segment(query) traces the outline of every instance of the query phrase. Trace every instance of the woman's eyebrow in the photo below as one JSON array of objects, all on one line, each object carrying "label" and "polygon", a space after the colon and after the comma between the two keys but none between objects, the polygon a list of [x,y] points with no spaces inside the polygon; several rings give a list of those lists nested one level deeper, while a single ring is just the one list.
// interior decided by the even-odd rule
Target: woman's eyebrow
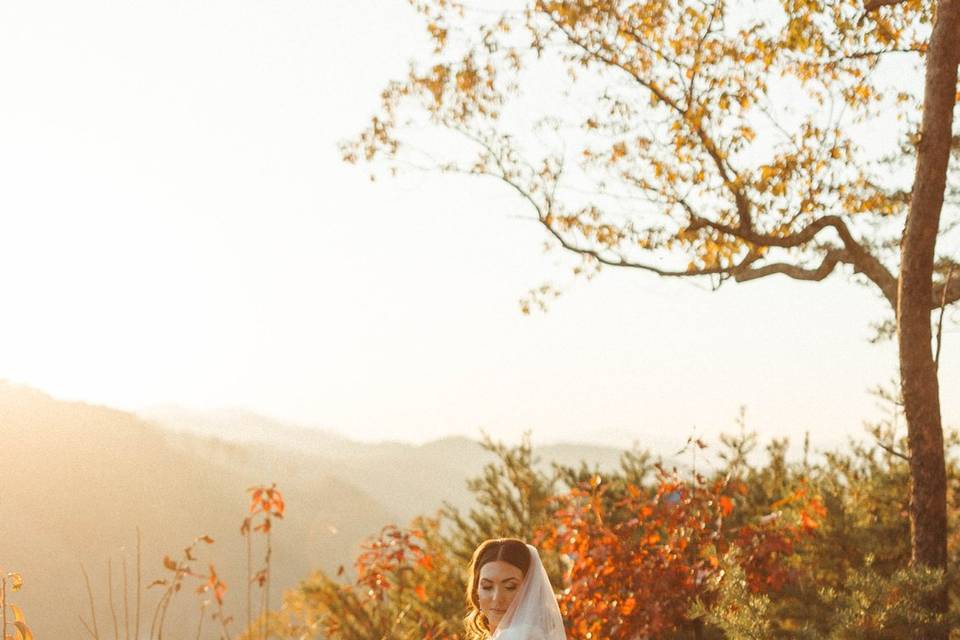
[{"label": "woman's eyebrow", "polygon": [[[519,581],[519,579],[515,577],[507,577],[499,582]],[[481,582],[495,582],[494,580],[487,578],[483,578],[482,577]]]}]

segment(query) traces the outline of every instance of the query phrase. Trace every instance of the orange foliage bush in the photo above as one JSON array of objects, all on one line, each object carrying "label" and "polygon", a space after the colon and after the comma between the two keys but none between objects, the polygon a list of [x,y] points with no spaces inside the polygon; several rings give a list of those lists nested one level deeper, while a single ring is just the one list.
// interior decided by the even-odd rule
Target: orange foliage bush
[{"label": "orange foliage bush", "polygon": [[738,498],[747,489],[742,482],[696,479],[687,483],[661,469],[659,483],[653,491],[628,483],[618,486],[605,484],[599,476],[557,497],[554,524],[536,536],[544,548],[558,551],[570,560],[565,588],[558,599],[572,637],[623,639],[656,636],[698,623],[687,615],[695,601],[711,603],[717,581],[723,577],[720,558],[731,551],[746,573],[753,592],[776,592],[796,577],[785,561],[825,513],[819,501],[801,490],[776,507],[790,507],[795,512],[788,517],[779,511],[758,521],[735,526],[728,524]]}]

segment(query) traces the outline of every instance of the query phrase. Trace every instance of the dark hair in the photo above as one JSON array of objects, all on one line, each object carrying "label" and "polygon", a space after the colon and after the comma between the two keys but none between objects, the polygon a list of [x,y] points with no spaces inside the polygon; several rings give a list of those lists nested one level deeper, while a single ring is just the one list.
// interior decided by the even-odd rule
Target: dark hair
[{"label": "dark hair", "polygon": [[469,566],[467,590],[466,594],[468,603],[471,610],[465,619],[467,638],[471,640],[481,640],[488,637],[490,632],[489,622],[479,608],[479,601],[477,593],[480,571],[485,564],[495,561],[504,561],[520,569],[525,576],[529,568],[531,560],[530,553],[525,542],[515,538],[497,538],[487,540],[481,543],[474,552]]}]

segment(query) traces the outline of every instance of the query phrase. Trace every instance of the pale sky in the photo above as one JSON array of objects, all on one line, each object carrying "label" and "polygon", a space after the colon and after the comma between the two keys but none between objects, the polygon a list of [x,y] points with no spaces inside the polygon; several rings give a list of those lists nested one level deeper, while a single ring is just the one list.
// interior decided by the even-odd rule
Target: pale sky
[{"label": "pale sky", "polygon": [[[880,415],[869,389],[896,374],[895,344],[869,345],[870,324],[886,312],[877,295],[839,273],[820,285],[773,278],[708,292],[703,285],[613,269],[574,287],[545,314],[521,315],[517,299],[546,279],[567,281],[571,260],[559,253],[542,253],[543,233],[517,198],[492,182],[426,175],[369,182],[366,169],[341,163],[336,143],[362,129],[386,81],[404,74],[408,60],[429,47],[418,18],[401,0],[38,2],[0,3],[0,296],[0,377],[55,395],[132,410],[161,403],[196,408],[238,407],[367,440],[394,439],[421,442],[446,435],[488,433],[511,441],[528,428],[536,441],[585,441],[622,446],[676,440],[732,429],[740,404],[763,439],[811,432],[814,445],[863,433],[862,421]],[[960,385],[960,332],[946,332],[940,373],[945,425],[960,426],[960,401],[948,391]]]}]

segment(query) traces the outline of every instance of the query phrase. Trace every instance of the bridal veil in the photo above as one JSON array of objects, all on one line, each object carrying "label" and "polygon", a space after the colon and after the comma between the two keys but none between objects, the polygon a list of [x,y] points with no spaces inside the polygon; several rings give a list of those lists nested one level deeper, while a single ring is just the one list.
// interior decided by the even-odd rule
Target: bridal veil
[{"label": "bridal veil", "polygon": [[543,566],[536,548],[528,544],[531,562],[517,594],[511,603],[492,636],[492,640],[566,640],[566,634],[558,605],[546,571]]}]

